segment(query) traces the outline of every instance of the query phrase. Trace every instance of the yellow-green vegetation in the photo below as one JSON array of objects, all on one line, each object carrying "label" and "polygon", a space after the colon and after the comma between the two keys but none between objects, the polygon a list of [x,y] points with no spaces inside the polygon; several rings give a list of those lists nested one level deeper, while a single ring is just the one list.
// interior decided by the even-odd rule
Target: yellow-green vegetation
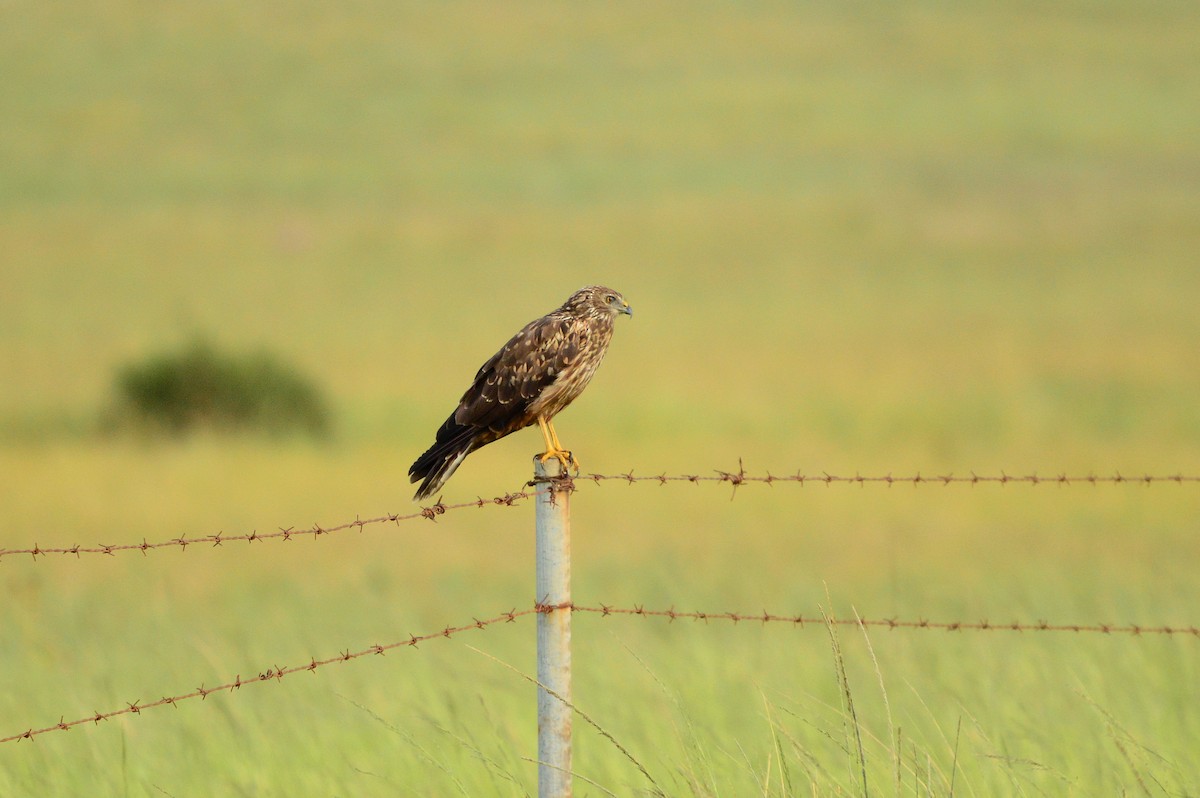
[{"label": "yellow-green vegetation", "polygon": [[[592,388],[556,425],[587,471],[698,474],[745,465],[756,473],[1195,473],[1200,471],[1200,62],[1194,58],[1200,6],[1187,2],[606,4],[360,3],[55,4],[18,1],[0,8],[0,547],[113,544],[335,523],[413,509],[405,474],[480,363],[510,334],[587,282],[616,286],[634,306]],[[580,616],[575,622],[576,702],[643,765],[665,795],[1179,795],[1200,793],[1200,640],[1190,637],[859,630],[769,626]],[[1200,490],[1193,485],[905,487],[729,486],[582,484],[574,499],[575,597],[582,603],[915,619],[1200,624]],[[324,537],[105,556],[0,558],[0,737],[532,605],[532,507],[491,507]],[[533,672],[533,626],[530,618],[261,685],[0,746],[0,795],[526,795],[534,792],[534,689],[494,659]],[[334,436],[323,442],[201,434],[176,441],[95,433],[118,367],[202,336],[233,352],[273,351],[322,383],[332,402]],[[447,503],[522,487],[539,438],[532,431],[474,454],[446,488]],[[655,788],[608,740],[578,723],[578,795],[633,795]]]},{"label": "yellow-green vegetation", "polygon": [[152,433],[181,435],[203,428],[226,432],[247,432],[322,435],[328,430],[328,413],[320,391],[303,375],[265,351],[250,355],[230,355],[199,339],[181,350],[154,354],[138,362],[122,365],[115,380],[116,398],[104,425],[110,432],[126,426]]}]

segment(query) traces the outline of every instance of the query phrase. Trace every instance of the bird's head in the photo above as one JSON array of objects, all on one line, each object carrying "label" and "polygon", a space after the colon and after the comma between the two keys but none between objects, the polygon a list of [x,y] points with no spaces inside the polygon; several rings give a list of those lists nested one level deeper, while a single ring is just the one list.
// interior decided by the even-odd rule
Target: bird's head
[{"label": "bird's head", "polygon": [[619,292],[603,286],[591,285],[576,291],[567,301],[564,305],[564,309],[574,313],[583,313],[595,315],[607,315],[614,318],[621,313],[632,317],[632,308]]}]

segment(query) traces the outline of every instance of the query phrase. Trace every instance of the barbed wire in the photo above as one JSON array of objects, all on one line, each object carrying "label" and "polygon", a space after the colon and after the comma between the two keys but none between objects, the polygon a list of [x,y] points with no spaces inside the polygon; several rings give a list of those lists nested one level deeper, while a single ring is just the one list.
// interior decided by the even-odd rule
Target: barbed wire
[{"label": "barbed wire", "polygon": [[890,474],[866,476],[857,472],[853,475],[793,473],[779,476],[768,471],[761,475],[746,472],[740,459],[738,471],[714,470],[713,475],[679,474],[635,475],[632,469],[624,473],[608,474],[592,473],[530,481],[524,486],[535,490],[519,490],[491,498],[448,504],[441,501],[407,514],[393,513],[326,526],[316,525],[301,529],[290,527],[271,532],[252,532],[228,535],[223,533],[190,537],[180,537],[154,542],[143,540],[137,543],[58,546],[0,549],[0,560],[26,554],[34,560],[51,555],[76,555],[93,554],[111,556],[119,552],[140,551],[144,556],[150,551],[166,549],[184,550],[191,545],[220,546],[229,542],[286,541],[299,536],[319,537],[357,527],[360,532],[365,526],[386,523],[397,523],[423,518],[433,521],[447,512],[471,507],[508,506],[536,496],[538,482],[552,482],[560,489],[577,489],[581,482],[603,483],[613,481],[630,485],[645,482],[667,485],[674,483],[707,483],[732,485],[735,495],[739,487],[749,484],[793,484],[803,487],[808,484],[886,485],[939,486],[993,484],[1003,486],[1011,484],[1034,486],[1045,484],[1064,486],[1080,484],[1095,486],[1103,484],[1117,485],[1200,484],[1200,476],[1183,474],[1126,476],[1118,472],[1104,477],[1096,474],[1041,476],[1036,473],[1012,475],[1005,473],[980,475],[973,471],[963,477],[952,473],[927,476],[920,473],[898,477]]},{"label": "barbed wire", "polygon": [[167,705],[176,706],[180,702],[196,698],[203,700],[215,693],[239,691],[243,686],[271,681],[280,681],[286,676],[305,671],[311,672],[334,663],[351,661],[371,654],[382,655],[391,650],[406,646],[416,648],[420,643],[439,638],[448,638],[470,629],[483,629],[494,624],[514,622],[517,618],[538,612],[537,607],[523,610],[512,610],[484,620],[474,619],[472,623],[455,626],[448,626],[441,630],[422,635],[411,635],[409,639],[385,644],[377,644],[355,652],[348,649],[337,655],[320,660],[312,658],[308,663],[289,667],[276,665],[245,679],[239,675],[232,681],[210,688],[200,686],[191,691],[146,703],[140,700],[129,703],[124,707],[107,712],[97,712],[68,722],[61,718],[58,723],[40,728],[30,728],[23,732],[0,738],[0,743],[31,739],[51,731],[66,731],[76,726],[89,723],[97,724],[115,717],[140,713],[145,710]]},{"label": "barbed wire", "polygon": [[996,484],[1000,485],[1019,484],[1034,486],[1045,484],[1064,486],[1079,484],[1098,486],[1102,484],[1147,486],[1166,483],[1181,485],[1187,483],[1200,484],[1200,475],[1187,475],[1183,474],[1126,476],[1117,471],[1110,475],[1099,475],[1094,472],[1073,475],[1063,472],[1050,476],[1042,476],[1035,472],[1021,475],[1011,475],[1002,470],[999,474],[979,474],[972,470],[966,475],[951,473],[925,475],[919,472],[906,476],[895,476],[890,472],[880,475],[863,475],[856,471],[853,475],[839,475],[826,472],[814,473],[797,472],[788,474],[774,474],[768,471],[761,475],[746,472],[740,459],[738,471],[714,470],[714,475],[680,474],[634,475],[632,469],[624,473],[610,474],[589,473],[576,476],[575,481],[591,481],[597,484],[607,481],[617,481],[629,484],[648,482],[664,485],[675,482],[706,483],[726,483],[738,487],[745,484],[760,483],[770,486],[777,483],[818,484],[829,486],[836,484],[850,484],[862,486],[880,484],[890,487],[894,485],[965,485]]},{"label": "barbed wire", "polygon": [[1032,622],[954,621],[933,621],[922,618],[916,620],[840,618],[827,618],[815,616],[771,614],[765,611],[761,613],[678,611],[673,608],[665,610],[648,610],[643,607],[621,608],[606,605],[588,606],[571,603],[564,605],[537,605],[536,609],[542,612],[569,607],[573,612],[598,614],[602,616],[620,615],[665,618],[672,622],[679,619],[689,619],[694,621],[767,622],[785,623],[802,627],[806,625],[850,625],[891,629],[923,629],[953,632],[964,631],[1058,632],[1095,633],[1110,635],[1185,635],[1200,638],[1200,626],[1183,626],[1093,623],[1089,624],[1072,624],[1052,623],[1042,620]]},{"label": "barbed wire", "polygon": [[234,680],[211,688],[200,686],[191,691],[145,703],[138,699],[110,712],[98,712],[70,721],[61,717],[58,723],[39,728],[31,727],[22,732],[0,738],[0,743],[28,740],[52,731],[66,731],[76,726],[91,723],[95,725],[118,716],[139,714],[146,710],[197,698],[204,700],[213,693],[235,692],[248,685],[280,680],[298,672],[314,672],[323,667],[405,647],[416,648],[420,643],[441,638],[449,638],[472,629],[483,629],[499,623],[511,623],[524,616],[568,609],[575,613],[588,613],[606,617],[666,618],[670,623],[676,620],[746,622],[789,624],[796,627],[838,625],[884,628],[891,630],[939,630],[949,632],[984,631],[1093,633],[1134,637],[1151,636],[1190,636],[1200,640],[1200,627],[1190,626],[1119,624],[1062,624],[1040,620],[1033,622],[947,621],[845,618],[778,614],[765,611],[758,613],[688,611],[647,609],[640,605],[621,607],[603,604],[591,606],[567,602],[560,604],[535,603],[533,607],[522,610],[513,609],[483,620],[475,618],[471,622],[385,644],[376,644],[358,651],[346,650],[336,655],[322,659],[311,658],[308,663],[289,667],[275,665],[246,679],[237,674]]},{"label": "barbed wire", "polygon": [[534,497],[538,492],[522,490],[487,499],[480,497],[473,501],[451,504],[437,503],[408,514],[388,514],[365,519],[357,516],[355,520],[331,526],[314,525],[308,528],[298,529],[290,527],[271,532],[253,532],[228,535],[221,532],[210,535],[176,538],[149,543],[144,537],[141,543],[81,545],[46,547],[35,544],[32,548],[0,549],[0,560],[19,555],[30,555],[35,562],[38,557],[53,555],[74,555],[95,554],[112,556],[119,552],[139,551],[144,555],[151,551],[176,548],[182,551],[193,545],[221,546],[226,543],[244,541],[250,543],[271,540],[287,541],[294,537],[310,536],[314,538],[355,528],[360,531],[368,525],[403,522],[422,518],[433,521],[447,512],[471,507],[514,506],[517,502]]}]

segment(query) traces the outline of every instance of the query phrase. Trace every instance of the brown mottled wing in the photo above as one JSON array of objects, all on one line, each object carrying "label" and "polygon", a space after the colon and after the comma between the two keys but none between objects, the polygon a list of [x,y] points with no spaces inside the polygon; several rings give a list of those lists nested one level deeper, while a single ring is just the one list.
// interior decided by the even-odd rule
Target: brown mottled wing
[{"label": "brown mottled wing", "polygon": [[531,404],[561,375],[564,368],[577,361],[580,331],[567,319],[551,315],[531,322],[480,368],[471,387],[465,392],[453,417],[456,424],[488,430],[493,440],[535,423],[537,418],[530,412]]}]

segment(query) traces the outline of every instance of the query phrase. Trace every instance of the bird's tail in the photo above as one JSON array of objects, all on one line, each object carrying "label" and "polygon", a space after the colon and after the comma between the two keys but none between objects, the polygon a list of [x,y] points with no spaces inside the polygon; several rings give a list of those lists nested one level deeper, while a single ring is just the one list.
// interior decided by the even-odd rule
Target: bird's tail
[{"label": "bird's tail", "polygon": [[439,429],[434,444],[412,464],[409,470],[410,482],[422,481],[414,497],[414,501],[421,501],[434,494],[449,479],[465,458],[476,446],[476,437],[479,431],[475,428],[457,424],[452,414]]}]

